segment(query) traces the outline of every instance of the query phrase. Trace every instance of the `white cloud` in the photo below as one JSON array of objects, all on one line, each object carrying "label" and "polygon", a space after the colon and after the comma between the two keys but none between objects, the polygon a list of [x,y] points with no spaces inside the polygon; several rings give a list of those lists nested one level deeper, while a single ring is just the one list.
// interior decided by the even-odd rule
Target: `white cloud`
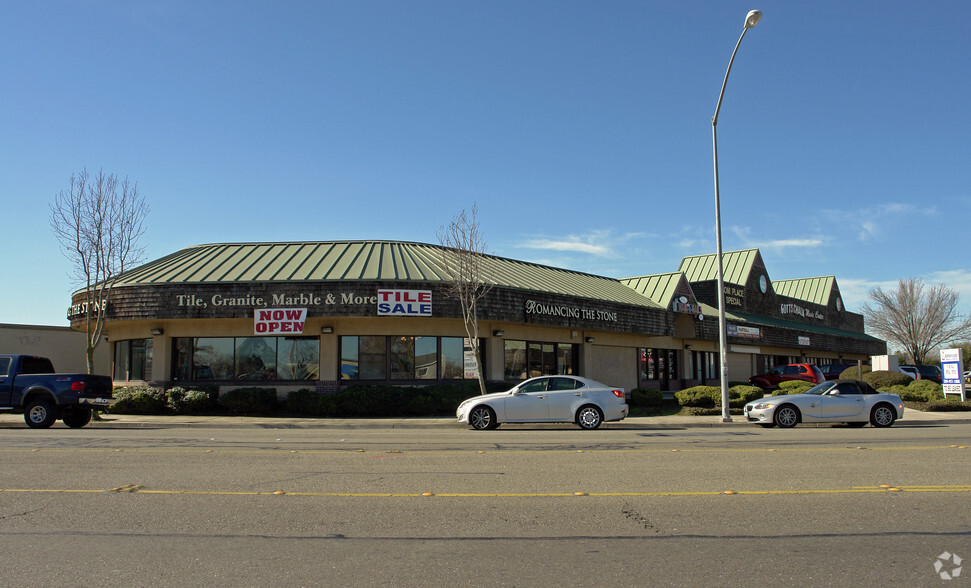
[{"label": "white cloud", "polygon": [[576,238],[570,238],[566,240],[542,239],[533,239],[520,244],[521,247],[533,249],[577,252],[600,256],[612,256],[613,254],[609,247],[604,246],[582,241]]},{"label": "white cloud", "polygon": [[750,227],[743,227],[733,226],[732,230],[735,235],[742,240],[746,248],[753,248],[778,250],[788,248],[796,248],[800,249],[820,247],[823,243],[823,239],[819,237],[813,237],[797,239],[757,239],[749,237],[752,231]]},{"label": "white cloud", "polygon": [[527,240],[516,245],[523,248],[532,249],[582,253],[599,257],[612,258],[618,258],[615,248],[626,242],[636,238],[643,237],[643,233],[635,232],[619,234],[609,230],[598,230],[582,235],[570,235],[563,237],[544,237]]}]

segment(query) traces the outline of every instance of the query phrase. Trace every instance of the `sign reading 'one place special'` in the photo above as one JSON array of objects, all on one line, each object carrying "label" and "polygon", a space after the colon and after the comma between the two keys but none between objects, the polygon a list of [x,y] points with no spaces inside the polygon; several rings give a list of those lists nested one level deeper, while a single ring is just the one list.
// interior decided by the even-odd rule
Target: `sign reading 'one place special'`
[{"label": "sign reading 'one place special'", "polygon": [[254,331],[256,335],[278,335],[282,333],[295,334],[302,334],[307,315],[307,308],[287,308],[285,309],[255,309],[254,314]]},{"label": "sign reading 'one place special'", "polygon": [[377,315],[408,316],[432,316],[432,292],[428,290],[378,290],[377,303]]}]

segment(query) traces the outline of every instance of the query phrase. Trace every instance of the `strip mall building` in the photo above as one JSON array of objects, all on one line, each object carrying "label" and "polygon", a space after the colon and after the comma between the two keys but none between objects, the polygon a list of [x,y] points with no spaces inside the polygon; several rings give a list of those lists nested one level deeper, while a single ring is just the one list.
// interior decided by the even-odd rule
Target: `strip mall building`
[{"label": "strip mall building", "polygon": [[[222,387],[271,386],[282,396],[292,390],[309,387],[328,392],[352,383],[425,384],[476,378],[458,302],[446,296],[442,249],[436,245],[382,241],[216,244],[189,247],[125,273],[114,286],[107,304],[105,334],[111,343],[113,376],[116,382],[149,382],[166,387],[216,384]],[[513,382],[543,374],[576,374],[617,386],[676,390],[701,383],[717,385],[719,374],[716,255],[687,256],[675,272],[619,280],[487,255],[481,275],[493,287],[478,305],[485,380]],[[886,343],[865,334],[862,315],[846,311],[834,276],[771,281],[757,249],[724,253],[729,380],[741,382],[778,364],[855,362],[886,353]],[[68,316],[75,330],[82,329],[83,292],[77,292]]]}]

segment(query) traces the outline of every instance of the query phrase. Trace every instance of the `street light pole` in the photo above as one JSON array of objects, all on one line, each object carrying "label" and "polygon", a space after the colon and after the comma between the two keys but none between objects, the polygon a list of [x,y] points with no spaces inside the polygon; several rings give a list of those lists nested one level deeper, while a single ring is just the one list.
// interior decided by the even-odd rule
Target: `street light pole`
[{"label": "street light pole", "polygon": [[725,302],[722,239],[718,166],[716,125],[731,68],[738,49],[747,31],[757,25],[763,15],[760,10],[751,10],[746,17],[744,27],[730,59],[712,119],[715,203],[717,282],[718,316],[720,363],[720,380],[722,411],[722,422],[732,422],[729,409],[727,329],[725,311]]}]

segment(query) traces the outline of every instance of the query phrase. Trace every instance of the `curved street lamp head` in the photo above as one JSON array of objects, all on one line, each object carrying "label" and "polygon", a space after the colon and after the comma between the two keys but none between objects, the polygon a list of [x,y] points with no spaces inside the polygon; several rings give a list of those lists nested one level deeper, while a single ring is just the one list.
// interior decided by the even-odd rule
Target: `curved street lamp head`
[{"label": "curved street lamp head", "polygon": [[750,10],[746,17],[744,28],[749,29],[755,27],[759,22],[762,16],[762,12],[758,10]]}]

